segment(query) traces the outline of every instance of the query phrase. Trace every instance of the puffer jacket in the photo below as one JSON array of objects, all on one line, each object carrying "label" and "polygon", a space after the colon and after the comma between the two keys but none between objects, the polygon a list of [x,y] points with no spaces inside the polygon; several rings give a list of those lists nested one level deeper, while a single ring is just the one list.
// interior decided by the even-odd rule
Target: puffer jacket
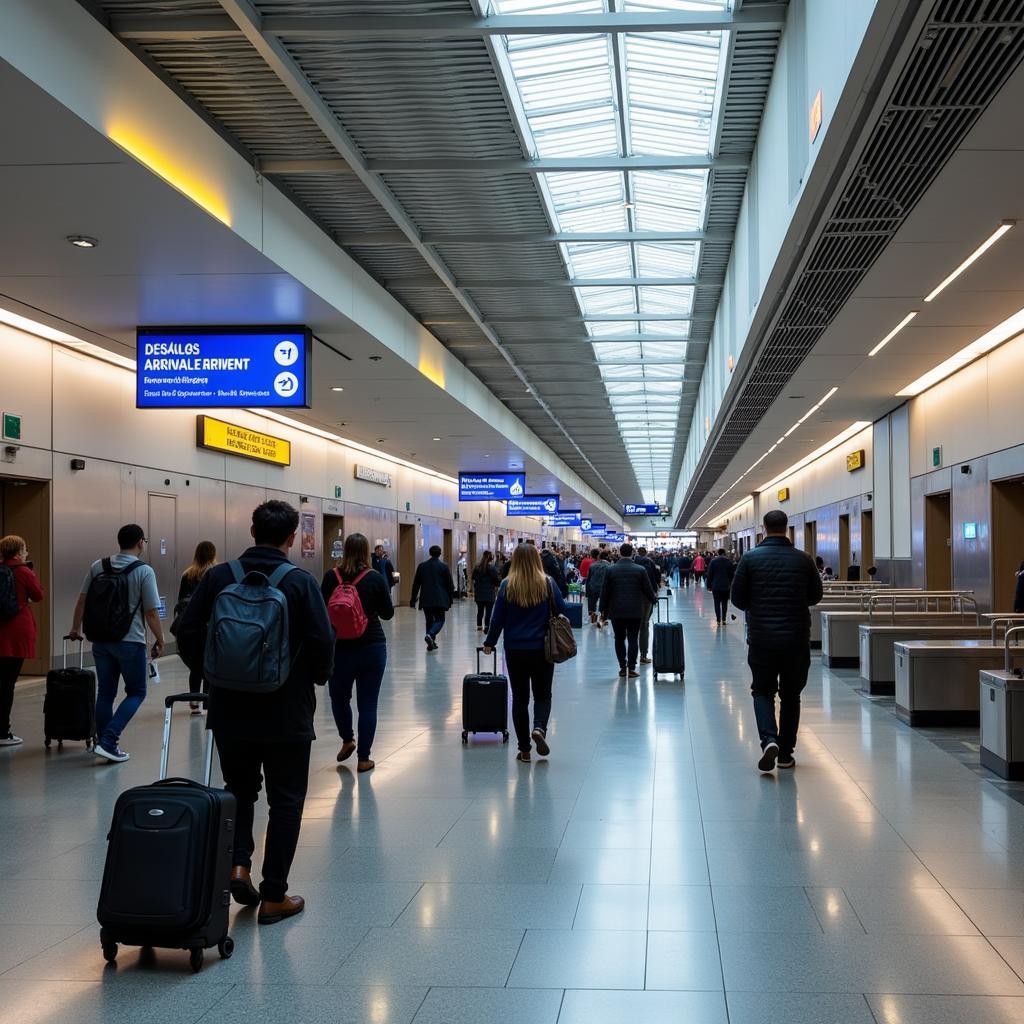
[{"label": "puffer jacket", "polygon": [[596,602],[600,596],[606,574],[610,568],[610,563],[602,559],[597,559],[591,564],[585,584],[586,596]]},{"label": "puffer jacket", "polygon": [[657,599],[650,577],[644,567],[631,559],[623,558],[608,569],[604,576],[599,606],[600,614],[607,619],[643,619],[645,603],[654,604]]},{"label": "puffer jacket", "polygon": [[742,556],[734,575],[731,591],[731,599],[734,606],[747,613],[747,638],[749,646],[776,650],[798,645],[805,648],[810,642],[810,608],[821,601],[823,593],[822,583],[812,559],[805,553],[796,549],[786,536],[769,535],[755,548]]},{"label": "puffer jacket", "polygon": [[568,584],[563,567],[557,556],[549,549],[544,549],[541,554],[541,561],[545,574],[549,576],[555,584],[563,598],[568,595]]},{"label": "puffer jacket", "polygon": [[729,558],[719,555],[711,559],[707,566],[706,575],[707,589],[720,592],[729,590],[733,575],[733,564]]}]

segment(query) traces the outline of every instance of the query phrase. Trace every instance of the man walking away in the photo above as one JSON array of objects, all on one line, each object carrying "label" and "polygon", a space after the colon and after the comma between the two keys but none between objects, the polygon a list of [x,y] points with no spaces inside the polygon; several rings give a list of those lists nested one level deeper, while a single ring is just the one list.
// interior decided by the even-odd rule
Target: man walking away
[{"label": "man walking away", "polygon": [[716,555],[709,561],[707,568],[707,587],[713,594],[717,624],[721,626],[727,624],[730,589],[734,572],[734,566],[731,560],[727,557],[724,549],[719,549]]},{"label": "man walking away", "polygon": [[562,563],[556,553],[549,548],[545,548],[541,553],[541,561],[545,574],[552,579],[563,599],[568,596],[568,584]]},{"label": "man walking away", "polygon": [[372,557],[372,565],[373,569],[382,575],[385,580],[389,593],[397,581],[397,576],[395,572],[393,564],[388,556],[384,547],[381,543],[375,546]]},{"label": "man walking away", "polygon": [[436,650],[438,646],[436,638],[445,624],[445,613],[451,607],[455,592],[455,588],[450,569],[441,559],[442,550],[438,545],[434,545],[429,548],[429,559],[419,564],[414,577],[410,602],[410,606],[414,609],[418,606],[423,611],[425,622],[425,634],[424,638],[428,652]]},{"label": "man walking away", "polygon": [[601,624],[608,620],[612,622],[620,678],[638,676],[636,669],[638,654],[639,638],[645,603],[652,605],[657,600],[650,577],[644,567],[633,561],[633,546],[625,542],[619,549],[620,559],[605,572],[599,602]]},{"label": "man walking away", "polygon": [[[810,607],[820,602],[823,592],[822,583],[812,558],[794,547],[787,535],[788,517],[780,509],[764,515],[765,538],[757,547],[743,555],[736,570],[731,591],[732,603],[747,614],[748,663],[752,673],[752,695],[762,751],[758,766],[760,771],[769,772],[776,768],[793,768],[800,713],[800,696],[806,684],[810,661]],[[775,693],[780,697],[779,723],[776,723]]]},{"label": "man walking away", "polygon": [[[164,650],[162,623],[159,616],[160,603],[155,572],[152,567],[140,561],[147,541],[142,526],[127,523],[117,533],[119,553],[93,563],[83,582],[68,636],[73,640],[81,640],[84,620],[84,634],[92,642],[97,679],[96,724],[98,740],[93,753],[111,763],[123,763],[130,758],[119,746],[120,736],[145,699],[147,674],[146,629],[147,623],[155,639],[150,653],[155,660]],[[115,711],[113,705],[121,676],[125,682],[125,697]]]},{"label": "man walking away", "polygon": [[688,589],[691,581],[693,560],[688,553],[684,552],[679,557],[677,565],[683,587]]},{"label": "man walking away", "polygon": [[[232,660],[232,667],[241,672],[278,661],[283,680],[276,689],[268,690],[264,679],[252,678],[253,689],[245,690],[246,680],[233,680],[230,689],[211,681],[207,727],[213,730],[226,787],[237,799],[237,812],[230,891],[237,903],[259,907],[258,923],[270,925],[304,910],[303,897],[288,894],[288,877],[298,842],[308,780],[316,700],[314,686],[326,684],[332,670],[335,636],[317,580],[289,562],[288,553],[295,541],[300,515],[289,503],[271,499],[253,510],[251,532],[254,543],[234,561],[207,570],[181,618],[177,634],[180,655],[191,669],[208,669],[215,652],[218,672],[228,667],[223,660]],[[264,656],[250,659],[242,643],[207,652],[207,628],[222,590],[245,579],[255,587],[266,579],[264,603],[275,594],[283,595],[288,614],[277,621],[288,628],[273,650],[269,643],[258,645]],[[269,812],[260,887],[257,891],[251,879],[254,809],[261,785],[265,782]]]},{"label": "man walking away", "polygon": [[640,663],[645,664],[650,664],[652,660],[649,656],[650,644],[650,622],[653,610],[661,584],[661,572],[657,564],[649,556],[646,548],[642,547],[637,550],[634,560],[644,568],[650,579],[655,596],[655,602],[645,604],[639,637]]}]

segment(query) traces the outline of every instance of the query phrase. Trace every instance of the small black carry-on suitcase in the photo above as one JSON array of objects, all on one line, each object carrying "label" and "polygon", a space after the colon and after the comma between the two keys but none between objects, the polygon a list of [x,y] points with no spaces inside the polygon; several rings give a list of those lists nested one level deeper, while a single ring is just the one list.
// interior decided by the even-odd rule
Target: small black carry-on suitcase
[{"label": "small black carry-on suitcase", "polygon": [[[683,627],[681,623],[668,622],[668,598],[659,598],[656,606],[658,617],[653,626],[653,672],[655,679],[659,674],[676,675],[683,677],[685,669]],[[666,601],[666,621],[661,621],[661,600]]]},{"label": "small black carry-on suitcase", "polygon": [[44,740],[46,748],[50,748],[52,740],[56,740],[60,749],[64,740],[85,741],[87,749],[92,749],[96,743],[95,726],[96,679],[94,672],[84,669],[84,641],[79,640],[79,666],[68,668],[67,663],[67,642],[71,637],[64,635],[62,645],[62,663],[60,668],[47,672],[44,702]]},{"label": "small black carry-on suitcase", "polygon": [[477,647],[477,671],[466,675],[463,680],[463,722],[462,743],[467,745],[469,734],[478,732],[501,733],[504,744],[509,741],[508,722],[508,706],[509,684],[506,676],[498,674],[497,651],[493,654],[493,671],[489,673],[480,671],[480,658],[483,648]]},{"label": "small black carry-on suitcase", "polygon": [[235,797],[226,791],[210,788],[214,742],[212,731],[208,735],[205,764],[205,785],[183,778],[166,778],[173,706],[182,702],[207,703],[206,694],[185,693],[166,697],[160,780],[152,785],[132,788],[121,794],[116,803],[108,839],[108,849],[97,913],[103,956],[108,963],[115,963],[119,944],[189,950],[192,971],[201,970],[205,949],[216,946],[222,958],[230,958],[235,944],[228,933],[232,855],[236,809]]}]

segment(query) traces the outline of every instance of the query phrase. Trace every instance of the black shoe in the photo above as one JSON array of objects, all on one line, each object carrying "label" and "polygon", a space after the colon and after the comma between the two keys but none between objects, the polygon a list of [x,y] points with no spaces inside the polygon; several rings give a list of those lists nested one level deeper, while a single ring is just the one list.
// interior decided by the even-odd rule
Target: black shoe
[{"label": "black shoe", "polygon": [[534,742],[538,754],[545,757],[549,755],[550,749],[546,741],[546,731],[535,727],[530,736]]},{"label": "black shoe", "polygon": [[776,767],[780,769],[791,769],[795,768],[795,760],[792,754],[786,755],[780,754],[778,758]]},{"label": "black shoe", "polygon": [[771,741],[764,746],[757,768],[764,773],[770,773],[775,769],[777,760],[779,756],[779,748],[777,742]]}]

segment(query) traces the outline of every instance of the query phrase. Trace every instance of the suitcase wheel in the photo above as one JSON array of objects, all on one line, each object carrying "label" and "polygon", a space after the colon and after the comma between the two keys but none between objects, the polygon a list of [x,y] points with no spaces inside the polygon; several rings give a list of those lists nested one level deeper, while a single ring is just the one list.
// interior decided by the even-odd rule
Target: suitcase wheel
[{"label": "suitcase wheel", "polygon": [[234,949],[234,939],[230,936],[225,936],[218,944],[218,951],[222,959],[229,959],[233,953]]},{"label": "suitcase wheel", "polygon": [[194,974],[198,973],[202,968],[204,962],[205,952],[203,948],[193,948],[190,952],[190,966]]},{"label": "suitcase wheel", "polygon": [[47,736],[44,740],[44,746],[48,751],[51,746],[51,739]]},{"label": "suitcase wheel", "polygon": [[502,735],[503,735],[503,744],[507,744],[509,741],[509,733],[508,731],[504,731]]},{"label": "suitcase wheel", "polygon": [[468,744],[468,731],[463,731],[461,735],[462,742],[463,746]]},{"label": "suitcase wheel", "polygon": [[118,952],[118,944],[110,938],[104,929],[101,929],[100,939],[102,952],[104,959],[107,963],[112,965],[116,963]]}]

